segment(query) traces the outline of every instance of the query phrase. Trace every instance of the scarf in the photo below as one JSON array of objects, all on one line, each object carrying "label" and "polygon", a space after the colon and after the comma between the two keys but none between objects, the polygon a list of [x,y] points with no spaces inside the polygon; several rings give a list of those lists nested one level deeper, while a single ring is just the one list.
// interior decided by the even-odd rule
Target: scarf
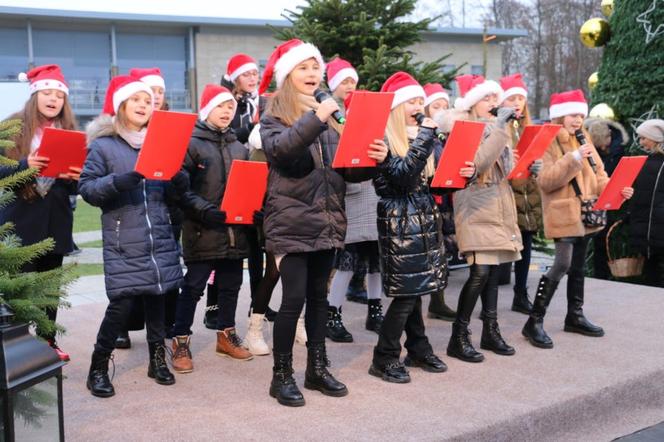
[{"label": "scarf", "polygon": [[136,150],[140,150],[144,142],[147,131],[146,127],[138,131],[128,129],[121,125],[118,125],[118,135],[128,143],[132,148]]}]

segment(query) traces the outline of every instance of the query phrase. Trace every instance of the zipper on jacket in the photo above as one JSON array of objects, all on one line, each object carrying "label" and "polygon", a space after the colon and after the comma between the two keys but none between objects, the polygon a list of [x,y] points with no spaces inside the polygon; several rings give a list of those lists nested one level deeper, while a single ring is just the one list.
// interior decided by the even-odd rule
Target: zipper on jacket
[{"label": "zipper on jacket", "polygon": [[120,240],[119,236],[120,232],[120,226],[121,222],[120,219],[117,219],[116,222],[116,226],[115,230],[116,234],[116,247],[119,251],[120,249]]},{"label": "zipper on jacket", "polygon": [[[324,160],[322,152],[322,145],[320,141],[318,141],[318,151],[322,169],[324,176],[326,197],[325,200],[325,208],[326,214],[328,218],[328,224],[329,228],[333,228],[333,220],[330,213],[329,204],[329,199],[330,195],[329,188],[329,180],[327,176],[327,172],[325,168]],[[332,236],[331,234],[327,237],[331,248],[335,248],[334,244],[332,240]]]},{"label": "zipper on jacket", "polygon": [[155,267],[157,274],[157,283],[160,294],[163,291],[161,281],[161,276],[159,268],[156,260],[154,254],[155,249],[154,246],[154,239],[152,233],[152,225],[148,213],[147,193],[146,188],[146,180],[143,180],[143,192],[145,212],[145,216],[148,227],[148,235],[150,242],[150,257]]},{"label": "zipper on jacket", "polygon": [[653,188],[653,194],[651,200],[649,215],[647,237],[647,258],[650,259],[650,242],[652,222],[652,217],[654,209],[654,205],[656,193],[661,175],[664,168],[664,162],[658,172],[654,187]]},{"label": "zipper on jacket", "polygon": [[229,239],[229,246],[232,248],[236,247],[235,246],[235,235],[232,227],[230,226],[228,227]]},{"label": "zipper on jacket", "polygon": [[526,221],[526,227],[529,228],[531,227],[528,215],[529,209],[528,198],[527,183],[524,189],[524,205],[525,213],[524,213]]}]

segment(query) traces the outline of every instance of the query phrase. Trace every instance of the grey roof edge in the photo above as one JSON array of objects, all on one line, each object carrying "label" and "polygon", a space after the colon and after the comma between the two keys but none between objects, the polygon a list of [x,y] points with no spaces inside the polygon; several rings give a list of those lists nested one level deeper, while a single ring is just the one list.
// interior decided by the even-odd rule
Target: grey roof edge
[{"label": "grey roof edge", "polygon": [[[151,22],[167,24],[198,25],[219,25],[261,27],[267,25],[278,27],[288,27],[292,25],[287,19],[247,19],[243,18],[188,16],[162,15],[83,11],[36,8],[4,6],[0,6],[0,15],[21,16],[47,18],[51,17],[87,19],[108,21]],[[458,37],[483,35],[483,28],[466,28],[438,27],[430,29],[427,33],[460,36]],[[527,30],[514,29],[488,28],[486,33],[502,38],[515,38],[528,36]]]}]

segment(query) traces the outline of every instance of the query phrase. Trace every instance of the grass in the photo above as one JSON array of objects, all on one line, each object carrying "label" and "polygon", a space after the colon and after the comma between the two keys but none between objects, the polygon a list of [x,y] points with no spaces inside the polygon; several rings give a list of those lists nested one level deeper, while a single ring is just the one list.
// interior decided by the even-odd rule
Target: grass
[{"label": "grass", "polygon": [[81,232],[101,230],[101,218],[100,220],[101,210],[98,208],[90,205],[80,198],[77,201],[77,206],[74,212],[74,221],[73,232],[76,233]]},{"label": "grass", "polygon": [[91,241],[78,244],[76,245],[80,248],[100,248],[104,245],[102,240],[94,240],[96,241]]},{"label": "grass", "polygon": [[77,264],[73,266],[73,273],[78,277],[84,276],[99,275],[103,274],[103,264]]}]

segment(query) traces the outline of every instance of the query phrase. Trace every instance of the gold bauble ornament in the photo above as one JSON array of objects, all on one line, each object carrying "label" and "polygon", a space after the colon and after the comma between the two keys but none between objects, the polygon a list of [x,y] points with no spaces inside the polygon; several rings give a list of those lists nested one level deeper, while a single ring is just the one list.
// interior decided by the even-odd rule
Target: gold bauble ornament
[{"label": "gold bauble ornament", "polygon": [[595,118],[606,119],[614,121],[616,120],[616,116],[614,111],[608,104],[604,103],[599,103],[592,108],[589,113],[589,116]]},{"label": "gold bauble ornament", "polygon": [[601,10],[604,16],[608,18],[612,15],[614,8],[614,0],[602,0],[601,3]]},{"label": "gold bauble ornament", "polygon": [[599,18],[593,18],[586,21],[582,26],[580,30],[580,39],[584,45],[590,48],[594,48],[602,46],[606,44],[610,37],[610,28],[609,24],[605,19]]},{"label": "gold bauble ornament", "polygon": [[598,73],[599,72],[593,72],[589,77],[587,81],[589,90],[592,91],[597,85],[599,80]]}]

